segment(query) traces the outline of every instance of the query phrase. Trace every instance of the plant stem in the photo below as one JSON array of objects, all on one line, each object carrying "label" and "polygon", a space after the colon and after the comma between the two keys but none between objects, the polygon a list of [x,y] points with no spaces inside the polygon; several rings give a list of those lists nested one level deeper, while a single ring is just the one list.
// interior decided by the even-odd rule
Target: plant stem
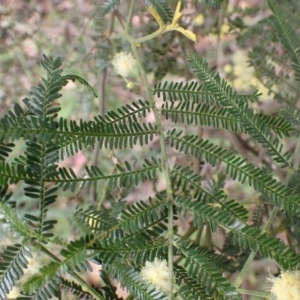
[{"label": "plant stem", "polygon": [[[107,67],[105,67],[102,71],[99,77],[99,93],[98,112],[103,118],[105,114],[106,92],[106,85],[107,71]],[[100,142],[96,141],[92,157],[91,165],[97,165],[100,151],[99,143]],[[113,11],[110,15],[109,21],[107,29],[107,37],[109,38],[113,32],[115,16],[115,11]],[[97,198],[97,186],[93,186],[91,189],[91,197],[90,197],[93,202],[96,202]],[[102,205],[103,199],[104,198],[101,198],[97,206],[97,210],[100,210]]]},{"label": "plant stem", "polygon": [[254,296],[263,298],[268,299],[269,293],[265,292],[254,291],[241,289],[237,289],[237,291],[241,294],[248,295],[252,295]]},{"label": "plant stem", "polygon": [[130,32],[131,24],[134,8],[135,0],[131,0],[129,11],[126,24],[125,26],[125,30],[126,34],[128,34],[129,36]]},{"label": "plant stem", "polygon": [[[297,169],[298,170],[300,162],[300,139],[298,139],[296,147],[294,153],[292,163],[293,161],[293,170],[295,173]],[[290,176],[292,175],[290,172]]]},{"label": "plant stem", "polygon": [[73,53],[73,52],[79,41],[84,35],[88,27],[88,26],[93,19],[96,14],[98,14],[98,8],[102,1],[97,0],[96,3],[95,7],[92,12],[88,18],[88,19],[84,25],[82,25],[82,28],[78,35],[74,40],[72,43],[71,47],[67,54],[66,53],[65,58],[62,64],[61,68],[64,68],[67,62]]},{"label": "plant stem", "polygon": [[166,148],[166,144],[160,117],[151,89],[150,85],[143,67],[140,61],[137,49],[135,43],[131,43],[132,50],[135,57],[138,63],[139,69],[144,85],[146,89],[146,94],[149,101],[154,114],[156,126],[157,126],[157,132],[159,136],[161,150],[162,166],[163,172],[165,176],[166,182],[167,199],[166,200],[168,204],[168,261],[169,277],[170,291],[168,297],[169,300],[173,300],[173,241],[174,237],[173,226],[173,191],[171,179],[170,170]]},{"label": "plant stem", "polygon": [[161,27],[154,32],[146,36],[139,38],[134,38],[125,32],[124,32],[117,34],[113,34],[112,37],[114,39],[123,39],[127,40],[132,44],[139,44],[155,38],[164,33],[164,29],[165,28]]}]

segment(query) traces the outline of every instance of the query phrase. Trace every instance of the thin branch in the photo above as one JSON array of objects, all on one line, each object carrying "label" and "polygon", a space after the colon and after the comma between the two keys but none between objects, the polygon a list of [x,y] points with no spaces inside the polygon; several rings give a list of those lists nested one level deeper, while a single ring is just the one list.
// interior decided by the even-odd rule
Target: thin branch
[{"label": "thin branch", "polygon": [[168,295],[168,299],[171,300],[173,299],[173,243],[174,238],[173,225],[173,220],[174,216],[173,207],[174,203],[173,196],[173,191],[170,170],[166,148],[166,144],[160,117],[158,109],[157,109],[155,100],[152,93],[150,85],[147,78],[146,74],[140,61],[139,57],[135,43],[131,43],[132,50],[135,57],[138,62],[139,68],[140,73],[146,90],[146,94],[149,101],[151,105],[154,115],[160,142],[161,151],[162,165],[163,172],[165,176],[166,182],[167,197],[166,201],[168,204],[168,260],[169,278],[170,290]]},{"label": "thin branch", "polygon": [[[105,101],[106,103],[105,95],[105,91],[107,72],[107,66],[106,68],[105,66],[100,75],[99,84],[99,97],[98,112],[103,118],[105,114]],[[94,150],[92,156],[91,164],[93,165],[97,165],[100,149],[98,140],[95,144]],[[110,16],[108,25],[107,34],[108,39],[112,33],[114,28],[114,24],[115,12],[112,12]],[[91,193],[90,197],[93,202],[96,202],[97,198],[97,186],[91,188]],[[100,209],[102,204],[101,200],[98,204],[98,209]]]},{"label": "thin branch", "polygon": [[64,67],[72,54],[78,42],[85,33],[91,20],[93,19],[95,15],[99,13],[98,8],[101,2],[100,0],[97,0],[96,4],[92,12],[89,16],[87,21],[83,27],[82,28],[80,32],[73,42],[71,47],[62,64],[62,68],[64,68]]}]

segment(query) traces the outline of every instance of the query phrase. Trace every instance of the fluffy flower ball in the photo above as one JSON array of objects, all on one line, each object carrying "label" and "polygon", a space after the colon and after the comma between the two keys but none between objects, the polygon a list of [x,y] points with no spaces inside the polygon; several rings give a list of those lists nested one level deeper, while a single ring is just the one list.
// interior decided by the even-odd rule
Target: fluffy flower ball
[{"label": "fluffy flower ball", "polygon": [[168,270],[167,261],[165,260],[160,260],[156,258],[154,258],[156,259],[152,262],[147,261],[145,266],[142,269],[140,273],[143,280],[144,280],[150,283],[155,286],[156,289],[161,291],[167,294],[170,290],[170,286],[168,280]]},{"label": "fluffy flower ball", "polygon": [[117,53],[114,57],[112,61],[112,63],[117,74],[121,75],[122,77],[126,78],[133,72],[135,68],[137,63],[135,59],[131,53],[127,53],[122,51],[122,52]]},{"label": "fluffy flower ball", "polygon": [[268,281],[272,282],[272,286],[270,289],[270,291],[273,297],[273,299],[278,300],[299,300],[300,298],[300,272],[298,271],[288,271],[286,272],[282,272],[279,277],[274,277],[268,278]]}]

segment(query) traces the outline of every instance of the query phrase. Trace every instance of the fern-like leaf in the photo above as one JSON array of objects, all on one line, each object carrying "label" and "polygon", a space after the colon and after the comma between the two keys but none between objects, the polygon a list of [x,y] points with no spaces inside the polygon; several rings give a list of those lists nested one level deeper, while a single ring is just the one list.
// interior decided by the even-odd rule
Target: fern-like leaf
[{"label": "fern-like leaf", "polygon": [[149,205],[141,201],[127,207],[121,211],[120,219],[119,223],[119,227],[127,232],[131,233],[142,230],[151,226],[155,222],[160,219],[166,207],[165,200],[161,198],[157,195],[155,203],[150,197],[149,201]]},{"label": "fern-like leaf", "polygon": [[[300,93],[300,89],[291,78],[290,73],[291,75],[292,71],[290,67],[287,63],[289,61],[288,57],[283,57],[273,49],[269,50],[271,51],[266,50],[264,46],[260,45],[253,48],[253,50],[248,55],[250,59],[249,61],[250,65],[254,67],[258,78],[267,89],[274,95],[274,99],[278,100],[280,102],[286,103],[293,106]],[[280,67],[280,72],[277,71],[278,67]]]},{"label": "fern-like leaf", "polygon": [[87,245],[93,237],[87,236],[79,239],[80,240],[72,241],[70,242],[65,249],[61,250],[61,254],[64,258],[64,259],[60,264],[60,270],[64,273],[69,272],[75,270],[76,272],[87,271],[92,271],[91,267],[86,259],[87,255]]},{"label": "fern-like leaf", "polygon": [[203,154],[205,158],[210,164],[215,165],[217,161],[218,163],[224,162],[226,165],[226,173],[231,176],[234,180],[236,179],[242,183],[248,181],[249,185],[253,185],[255,189],[261,192],[264,197],[276,206],[292,213],[299,210],[299,203],[297,195],[293,195],[291,189],[278,182],[269,175],[265,174],[261,169],[257,168],[250,164],[247,164],[245,159],[235,155],[223,148],[212,144],[204,140],[198,140],[198,136],[191,135],[180,138],[181,133],[174,130],[168,132],[167,136],[173,146],[177,149],[187,154],[189,150],[193,156],[201,160]]},{"label": "fern-like leaf", "polygon": [[229,201],[223,191],[212,194],[207,191],[201,187],[200,183],[199,176],[193,173],[188,167],[184,168],[177,166],[175,166],[172,171],[172,176],[174,181],[184,189],[187,189],[186,185],[188,185],[188,190],[193,191],[194,189],[194,193],[189,194],[200,203],[209,205],[220,208],[220,210],[225,211],[229,214],[233,216],[242,220],[246,220],[248,216],[248,210],[232,199]]},{"label": "fern-like leaf", "polygon": [[138,118],[141,118],[146,117],[147,112],[150,112],[150,102],[146,101],[139,100],[138,102],[139,103],[133,102],[115,110],[107,112],[105,116],[103,118],[100,114],[94,118],[97,123],[103,123],[103,127],[105,124],[124,123],[128,123],[130,124],[139,122]]},{"label": "fern-like leaf", "polygon": [[282,117],[283,118],[289,122],[295,129],[299,130],[300,128],[300,114],[299,110],[296,109],[289,106],[286,106],[286,107],[280,110],[279,113]]},{"label": "fern-like leaf", "polygon": [[[73,295],[77,296],[78,299],[86,300],[90,299],[94,299],[94,296],[93,296],[82,289],[82,287],[73,281],[70,281],[66,279],[62,278],[60,278],[60,287],[67,291],[71,291]],[[106,300],[121,300],[124,298],[118,298],[116,294],[115,293],[116,288],[113,287],[108,280],[108,279],[103,276],[101,276],[102,281],[104,277],[106,285],[108,286],[106,286],[100,289],[93,287],[94,290]],[[101,274],[104,272],[100,270]]]},{"label": "fern-like leaf", "polygon": [[170,102],[165,102],[162,107],[161,112],[165,115],[167,119],[171,117],[172,122],[176,123],[178,122],[187,123],[188,125],[192,124],[204,126],[209,126],[215,128],[220,128],[233,131],[235,132],[239,131],[238,121],[230,116],[228,116],[226,108],[217,109],[216,107],[197,103],[189,101],[183,101],[178,103],[174,102],[168,103]]},{"label": "fern-like leaf", "polygon": [[6,185],[0,185],[0,202],[6,203],[12,209],[16,207],[16,201],[11,199],[12,193],[13,195],[12,191],[9,190],[9,185],[5,184]]},{"label": "fern-like leaf", "polygon": [[178,240],[177,246],[180,252],[185,259],[184,260],[183,266],[190,278],[195,278],[196,282],[205,286],[207,291],[212,297],[216,292],[218,299],[240,299],[237,292],[233,286],[223,277],[221,273],[214,264],[214,262],[209,260],[208,258],[196,249],[190,249],[188,242],[179,242]]},{"label": "fern-like leaf", "polygon": [[223,1],[224,0],[204,0],[202,1],[210,7],[213,8],[220,8],[220,6]]},{"label": "fern-like leaf", "polygon": [[13,165],[3,162],[0,159],[0,185],[12,184],[16,184],[17,183],[21,180],[29,180],[34,178],[29,175],[27,174],[26,169],[23,165],[16,165],[18,166]]},{"label": "fern-like leaf", "polygon": [[120,239],[120,235],[115,233],[113,236],[99,241],[95,241],[95,244],[94,244],[88,248],[93,251],[94,255],[104,263],[111,263],[115,260],[123,260],[127,258],[133,257],[135,261],[143,261],[149,260],[164,254],[167,252],[167,245],[165,239],[157,239],[154,241],[150,241],[146,239],[141,239],[141,236],[135,234],[126,236],[125,239]]},{"label": "fern-like leaf", "polygon": [[115,278],[120,282],[122,286],[127,288],[130,294],[135,298],[141,300],[167,300],[167,296],[166,296],[161,292],[157,291],[153,286],[142,281],[139,272],[133,268],[126,265],[120,264],[113,264],[105,268],[110,275]]},{"label": "fern-like leaf", "polygon": [[48,58],[47,56],[43,55],[43,59],[41,62],[41,64],[47,73],[47,79],[42,78],[41,83],[36,87],[32,87],[31,95],[23,100],[24,104],[27,106],[29,114],[32,114],[45,120],[47,117],[56,113],[61,109],[57,104],[53,104],[55,100],[61,97],[61,94],[58,93],[63,86],[67,84],[67,80],[61,76],[62,69],[60,69],[61,63],[61,59],[59,58],[53,59],[52,57]]},{"label": "fern-like leaf", "polygon": [[233,240],[234,244],[239,244],[242,248],[247,249],[248,247],[253,251],[259,251],[261,255],[274,259],[276,262],[284,268],[288,268],[300,262],[300,257],[295,255],[292,250],[287,247],[281,240],[272,237],[268,237],[266,233],[261,234],[260,230],[254,227],[247,225],[239,220],[229,216],[226,213],[207,206],[203,206],[195,201],[189,201],[184,197],[179,197],[175,199],[175,204],[180,210],[192,212],[194,215],[194,224],[198,227],[197,218],[208,221],[211,223],[215,222],[217,224],[229,230],[233,233]]},{"label": "fern-like leaf", "polygon": [[275,3],[274,0],[268,0],[268,7],[272,10],[273,14],[269,19],[273,26],[277,35],[278,35],[283,45],[291,58],[292,63],[292,67],[295,73],[295,79],[300,82],[300,41],[297,35],[290,24],[286,21],[286,17],[282,11]]},{"label": "fern-like leaf", "polygon": [[120,186],[125,186],[128,184],[133,184],[137,185],[141,181],[143,182],[147,179],[151,179],[155,177],[157,170],[161,168],[161,164],[152,157],[152,163],[147,160],[145,160],[143,165],[141,169],[137,170],[133,169],[128,162],[125,162],[125,167],[119,166],[121,165],[116,165],[119,172],[109,175],[104,175],[102,171],[98,167],[94,166],[85,168],[87,175],[83,178],[76,175],[72,169],[68,170],[64,168],[59,169],[59,175],[48,179],[56,183],[65,190],[70,189],[73,191],[75,190],[77,184],[82,184],[83,188],[86,184],[88,188],[93,184],[96,185],[98,180],[108,180],[109,187]]},{"label": "fern-like leaf", "polygon": [[0,300],[6,299],[6,295],[11,291],[14,285],[16,280],[20,279],[23,274],[23,269],[26,269],[28,266],[28,262],[25,256],[32,258],[32,256],[28,247],[20,245],[21,244],[17,244],[13,246],[7,246],[1,254],[0,265]]},{"label": "fern-like leaf", "polygon": [[5,160],[9,155],[9,154],[12,150],[12,149],[15,145],[12,143],[6,144],[0,143],[0,159],[1,161],[5,161]]},{"label": "fern-like leaf", "polygon": [[106,0],[102,6],[102,14],[105,15],[110,12],[116,10],[117,10],[121,3],[121,0],[107,0],[107,2]]},{"label": "fern-like leaf", "polygon": [[97,234],[107,232],[112,228],[116,226],[118,223],[116,219],[109,216],[107,211],[104,210],[100,212],[91,207],[85,209],[77,207],[75,212],[71,219],[72,222],[74,222],[75,226],[81,233],[85,235],[90,234]]},{"label": "fern-like leaf", "polygon": [[173,15],[172,11],[169,7],[167,1],[163,0],[144,0],[145,4],[149,7],[154,8],[157,13],[164,24],[168,24],[167,23],[172,21]]},{"label": "fern-like leaf", "polygon": [[58,263],[52,262],[44,266],[39,270],[41,274],[39,275],[35,275],[28,280],[22,287],[22,293],[25,297],[20,298],[22,299],[33,299],[31,300],[39,299],[46,300],[56,296],[59,289],[59,281],[60,283],[59,270],[60,264]]},{"label": "fern-like leaf", "polygon": [[66,74],[68,75],[64,75],[62,78],[66,80],[66,81],[71,80],[74,82],[77,80],[80,83],[86,87],[87,87],[88,91],[91,96],[92,99],[98,97],[96,93],[92,87],[86,80],[81,77],[77,75],[71,74]]},{"label": "fern-like leaf", "polygon": [[238,118],[242,131],[247,133],[255,140],[267,149],[268,154],[279,164],[283,167],[291,165],[289,164],[290,153],[282,154],[282,145],[277,137],[274,137],[269,129],[265,128],[264,124],[258,114],[254,114],[253,110],[249,109],[247,103],[229,86],[225,80],[222,80],[217,72],[208,69],[208,63],[196,54],[191,54],[188,59],[188,62],[194,73],[203,83],[206,89],[212,93],[213,93],[218,103],[223,106],[228,106],[228,111],[233,117]]},{"label": "fern-like leaf", "polygon": [[203,102],[209,104],[216,104],[213,94],[205,90],[204,86],[195,81],[192,81],[188,83],[180,82],[171,82],[165,81],[167,82],[160,82],[154,85],[154,94],[157,94],[158,97],[163,97],[163,101],[166,101],[168,99],[171,101],[179,100],[182,101],[188,101],[192,100],[196,103]]},{"label": "fern-like leaf", "polygon": [[[198,283],[196,279],[192,277],[190,277],[187,271],[182,266],[175,264],[174,265],[174,273],[175,271],[177,281],[180,286],[180,288],[177,293],[184,300],[195,300],[202,299],[211,300],[213,299],[208,293],[204,285]],[[182,285],[182,281],[184,281],[184,285]]]},{"label": "fern-like leaf", "polygon": [[33,231],[29,230],[25,223],[20,220],[20,218],[17,214],[15,209],[14,209],[7,203],[1,202],[0,200],[0,211],[3,215],[6,220],[15,231],[19,234],[27,239],[32,238],[36,238],[36,239],[44,242],[49,241],[46,236],[40,235],[35,231]]},{"label": "fern-like leaf", "polygon": [[[228,113],[228,109],[225,107],[219,109],[215,106],[198,103],[192,100],[186,101],[185,100],[178,103],[174,101],[164,103],[161,110],[168,120],[169,116],[174,123],[181,122],[189,125],[192,124],[230,130],[236,132],[240,131],[239,120]],[[292,129],[291,124],[282,118],[278,117],[270,116],[259,114],[258,117],[259,122],[264,123],[266,127],[274,131],[274,132],[280,139],[284,136],[289,136],[289,133]]]}]

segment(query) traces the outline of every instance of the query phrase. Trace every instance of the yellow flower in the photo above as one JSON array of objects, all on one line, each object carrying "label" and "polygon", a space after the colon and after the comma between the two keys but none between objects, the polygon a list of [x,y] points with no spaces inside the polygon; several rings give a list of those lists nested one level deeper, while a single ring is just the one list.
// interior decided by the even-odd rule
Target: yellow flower
[{"label": "yellow flower", "polygon": [[225,34],[228,33],[230,28],[228,24],[223,24],[221,27],[221,33]]},{"label": "yellow flower", "polygon": [[133,89],[134,85],[134,83],[130,81],[127,81],[126,87],[129,89]]},{"label": "yellow flower", "polygon": [[170,290],[170,287],[168,279],[169,273],[168,269],[167,262],[166,260],[160,260],[156,258],[154,258],[156,259],[152,262],[147,261],[145,266],[142,269],[140,273],[142,279],[150,283],[155,286],[156,289],[163,292],[167,294]]},{"label": "yellow flower", "polygon": [[194,25],[199,26],[200,26],[204,23],[205,19],[203,15],[204,14],[199,14],[194,18],[193,23]]},{"label": "yellow flower", "polygon": [[116,54],[112,61],[112,63],[117,74],[121,75],[122,77],[126,78],[131,74],[132,74],[137,64],[136,60],[135,59],[131,53],[127,53],[122,51]]},{"label": "yellow flower", "polygon": [[274,300],[299,300],[300,298],[300,272],[298,271],[285,271],[287,272],[282,272],[279,277],[274,277],[268,278],[268,281],[272,282],[272,286],[270,289],[270,291],[272,295]]},{"label": "yellow flower", "polygon": [[227,73],[231,73],[233,69],[233,66],[230,64],[226,64],[223,69],[224,69],[224,72]]}]

